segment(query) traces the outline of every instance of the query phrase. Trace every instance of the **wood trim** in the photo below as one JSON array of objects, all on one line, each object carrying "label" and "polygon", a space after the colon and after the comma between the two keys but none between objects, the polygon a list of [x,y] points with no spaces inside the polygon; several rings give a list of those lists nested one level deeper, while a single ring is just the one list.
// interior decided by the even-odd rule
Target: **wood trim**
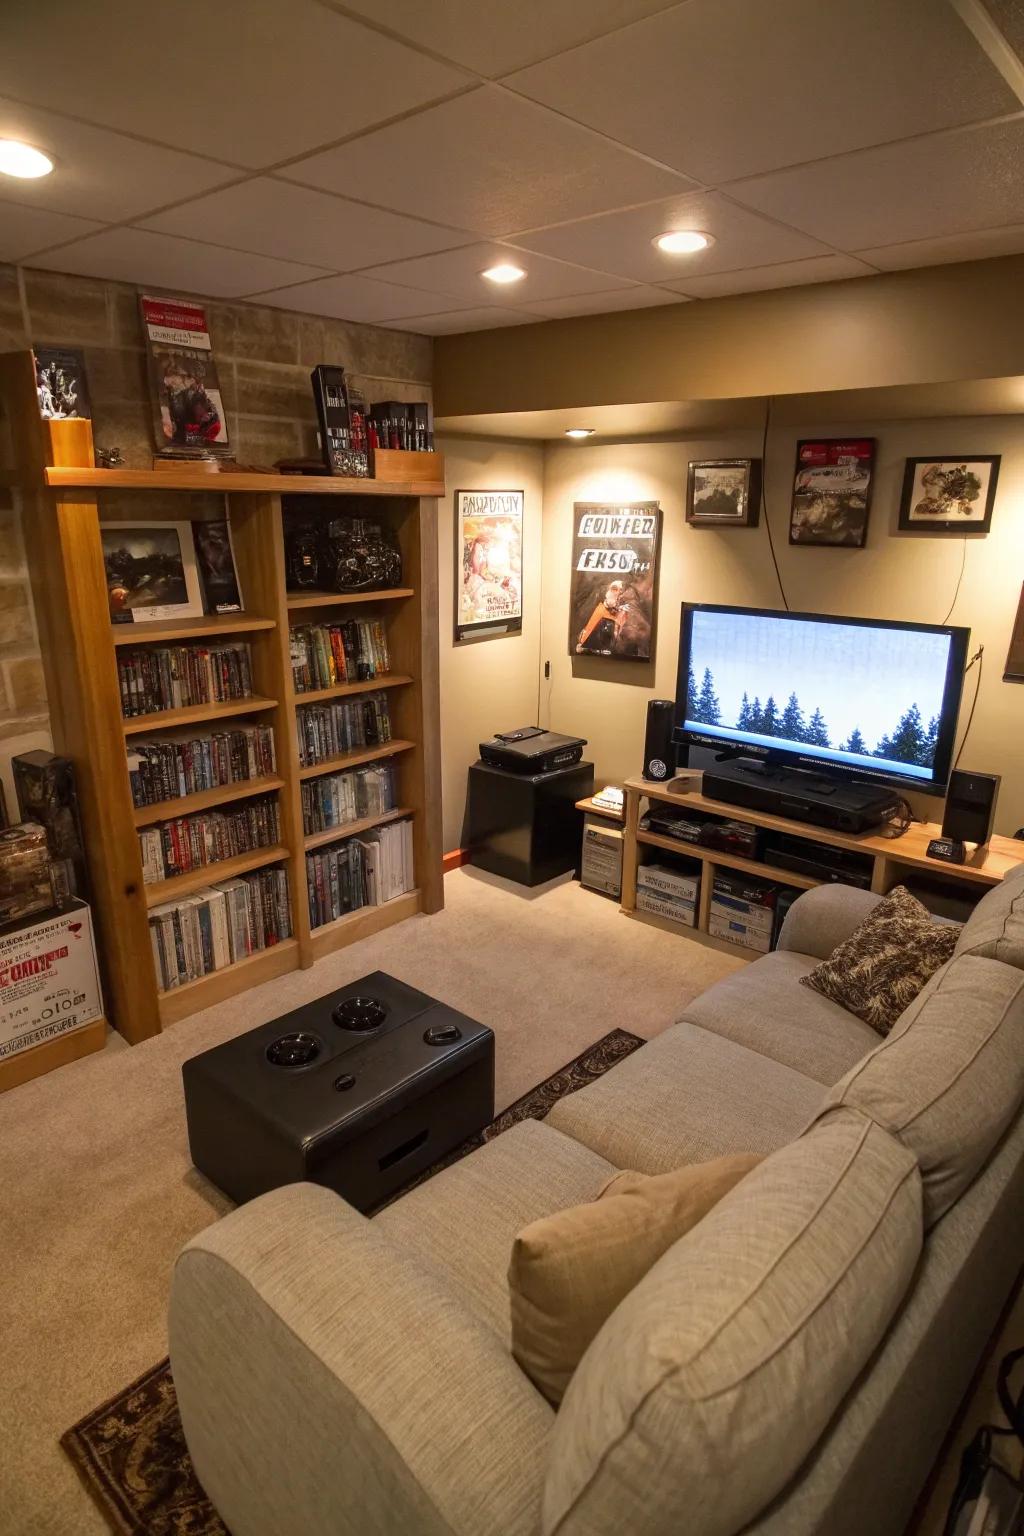
[{"label": "wood trim", "polygon": [[299,945],[296,939],[290,938],[195,980],[157,995],[161,1024],[165,1027],[191,1014],[223,1002],[243,991],[296,969],[299,961]]},{"label": "wood trim", "polygon": [[410,675],[398,673],[387,673],[368,680],[337,684],[321,689],[294,692],[294,701],[296,705],[322,702],[337,698],[381,689],[403,687],[415,681]]},{"label": "wood trim", "polygon": [[444,854],[442,860],[442,873],[447,873],[468,863],[470,859],[470,850],[466,848],[460,848]]},{"label": "wood trim", "polygon": [[103,1049],[109,1027],[106,1018],[100,1017],[64,1035],[30,1048],[0,1062],[0,1093],[5,1092],[61,1066]]},{"label": "wood trim", "polygon": [[342,771],[352,767],[398,755],[416,748],[416,742],[399,739],[356,750],[298,769],[299,780],[307,780]]},{"label": "wood trim", "polygon": [[241,874],[276,863],[285,861],[289,856],[289,849],[280,843],[206,864],[184,873],[144,885],[145,905],[150,908],[172,901],[215,882],[230,880]]},{"label": "wood trim", "polygon": [[315,960],[340,948],[384,930],[422,910],[421,893],[417,888],[379,906],[365,906],[312,930],[309,943]]},{"label": "wood trim", "polygon": [[385,825],[398,820],[412,817],[413,813],[408,807],[402,807],[377,815],[369,816],[318,831],[304,836],[303,842],[306,851],[312,851],[342,841],[379,826]]},{"label": "wood trim", "polygon": [[126,717],[122,717],[122,731],[125,736],[159,732],[181,726],[205,724],[228,718],[267,711],[277,707],[278,700],[260,695],[251,695],[240,699],[153,712],[148,714]]},{"label": "wood trim", "polygon": [[226,471],[214,474],[176,467],[168,470],[112,469],[44,465],[38,484],[52,488],[168,490],[201,490],[215,493],[248,492],[257,494],[380,497],[406,496],[439,498],[445,495],[444,483],[429,476],[404,482],[311,475]]},{"label": "wood trim", "polygon": [[285,781],[276,775],[243,780],[237,780],[215,788],[135,808],[133,812],[134,825],[138,828],[147,827],[162,821],[202,811],[233,801],[271,792],[284,787]]},{"label": "wood trim", "polygon": [[149,643],[165,643],[175,641],[186,641],[207,636],[250,633],[275,627],[275,619],[256,617],[243,612],[168,622],[135,623],[111,626],[114,647],[133,646]]},{"label": "wood trim", "polygon": [[412,588],[402,587],[355,593],[319,592],[297,593],[288,593],[287,604],[289,612],[307,609],[355,604],[363,604],[403,599],[415,596]]}]

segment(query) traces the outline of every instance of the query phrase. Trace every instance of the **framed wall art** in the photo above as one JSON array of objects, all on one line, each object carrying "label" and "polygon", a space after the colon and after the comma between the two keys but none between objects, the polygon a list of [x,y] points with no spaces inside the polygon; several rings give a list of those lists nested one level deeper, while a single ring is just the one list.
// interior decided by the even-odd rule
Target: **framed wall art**
[{"label": "framed wall art", "polygon": [[133,623],[201,617],[204,611],[191,525],[188,521],[137,521],[100,523],[100,534],[107,581],[110,613],[112,623]]},{"label": "framed wall art", "polygon": [[789,543],[795,545],[863,548],[866,540],[874,473],[875,442],[873,438],[839,439],[828,438],[798,441],[790,522]]},{"label": "framed wall art", "polygon": [[901,531],[952,534],[987,533],[990,527],[1000,461],[1000,455],[970,455],[972,456],[908,458],[906,462],[898,525]]},{"label": "framed wall art", "polygon": [[523,490],[456,490],[455,495],[455,609],[454,632],[456,642],[468,637],[521,632],[523,608],[523,570],[522,566],[524,499]]},{"label": "framed wall art", "polygon": [[1024,682],[1024,585],[1022,585],[1021,594],[1009,645],[1004,672],[1004,681]]},{"label": "framed wall art", "polygon": [[708,461],[690,461],[688,468],[686,507],[686,521],[694,527],[753,527],[758,524],[760,511],[761,463],[760,459],[721,459]]},{"label": "framed wall art", "polygon": [[627,504],[575,503],[570,594],[569,654],[650,661],[654,644],[656,584],[662,510],[656,501]]}]

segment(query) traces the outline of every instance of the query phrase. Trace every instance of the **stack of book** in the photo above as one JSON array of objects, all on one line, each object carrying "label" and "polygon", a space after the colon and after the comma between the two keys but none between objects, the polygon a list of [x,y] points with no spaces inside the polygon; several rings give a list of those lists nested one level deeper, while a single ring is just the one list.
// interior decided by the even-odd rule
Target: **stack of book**
[{"label": "stack of book", "polygon": [[300,766],[309,767],[362,747],[380,745],[392,740],[392,734],[387,693],[379,692],[321,705],[304,705],[296,711]]},{"label": "stack of book", "polygon": [[226,811],[214,810],[168,820],[139,833],[144,883],[155,883],[237,855],[277,844],[280,840],[280,811],[276,795],[259,797]]},{"label": "stack of book", "polygon": [[304,832],[308,834],[390,811],[395,807],[394,769],[390,763],[385,762],[302,782],[301,792]]},{"label": "stack of book", "polygon": [[316,928],[367,905],[377,906],[415,888],[411,819],[405,818],[306,855],[307,888],[311,927]]},{"label": "stack of book", "polygon": [[188,645],[122,650],[118,652],[117,661],[122,711],[125,717],[202,704],[246,697],[252,693],[251,654],[247,643],[214,645]]},{"label": "stack of book", "polygon": [[133,742],[127,758],[133,806],[141,807],[231,784],[275,774],[276,766],[273,730],[269,727],[253,726],[188,739]]},{"label": "stack of book", "polygon": [[369,448],[394,449],[409,451],[432,451],[434,446],[433,425],[431,407],[427,402],[410,403],[393,401],[382,401],[371,405],[366,424],[366,435]]},{"label": "stack of book", "polygon": [[299,693],[328,688],[340,683],[368,680],[390,671],[390,658],[384,629],[379,621],[347,620],[339,623],[297,626],[290,631],[291,659],[295,691]]},{"label": "stack of book", "polygon": [[203,976],[290,937],[291,929],[286,870],[277,866],[206,887],[181,900],[153,908],[148,919],[158,986],[165,991]]}]

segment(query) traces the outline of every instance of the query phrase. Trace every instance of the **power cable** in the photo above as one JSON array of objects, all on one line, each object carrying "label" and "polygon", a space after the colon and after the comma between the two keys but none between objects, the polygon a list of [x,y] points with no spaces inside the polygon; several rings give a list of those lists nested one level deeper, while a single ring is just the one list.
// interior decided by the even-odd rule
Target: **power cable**
[{"label": "power cable", "polygon": [[963,541],[962,556],[960,569],[951,603],[942,623],[944,625],[948,624],[950,618],[955,608],[959,595],[965,569],[966,557],[966,550],[968,541],[965,535]]},{"label": "power cable", "polygon": [[783,583],[775,549],[768,511],[766,488],[767,484],[767,450],[773,397],[767,396],[766,401],[765,417],[763,432],[761,466],[761,504],[770,552],[783,604],[786,611],[791,611]]},{"label": "power cable", "polygon": [[967,723],[953,767],[953,772],[957,769],[971,729],[980,691],[982,676],[984,647],[982,644],[968,664],[967,671],[977,662],[978,666],[974,695],[968,717]]}]

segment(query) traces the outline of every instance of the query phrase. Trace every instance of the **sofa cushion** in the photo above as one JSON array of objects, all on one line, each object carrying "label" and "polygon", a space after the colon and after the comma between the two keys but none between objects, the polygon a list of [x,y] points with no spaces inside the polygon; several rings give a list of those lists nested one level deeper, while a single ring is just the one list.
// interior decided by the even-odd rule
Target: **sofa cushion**
[{"label": "sofa cushion", "polygon": [[715,1204],[761,1160],[754,1155],[721,1158],[652,1177],[627,1170],[614,1175],[595,1200],[568,1208],[529,1224],[515,1238],[508,1272],[513,1357],[550,1403],[558,1404],[584,1352],[611,1313],[669,1247],[708,1214]]},{"label": "sofa cushion", "polygon": [[831,1112],[745,1177],[694,1230],[678,1241],[619,1306],[581,1360],[555,1421],[543,1500],[542,1531],[548,1536],[678,1536],[731,1536],[766,1506],[803,1463],[883,1336],[912,1279],[922,1242],[920,1175],[913,1154],[864,1115],[843,1108]]},{"label": "sofa cushion", "polygon": [[822,1085],[796,1071],[685,1021],[663,1032],[588,1086],[558,1101],[545,1122],[586,1145],[617,1166],[654,1175],[735,1152],[767,1153],[793,1139],[822,1106]]},{"label": "sofa cushion", "polygon": [[800,953],[778,951],[761,958],[719,982],[686,1007],[685,1019],[830,1086],[879,1042],[876,1032],[841,1006],[798,984],[815,966],[815,961]]},{"label": "sofa cushion", "polygon": [[514,1237],[525,1225],[564,1208],[591,1200],[619,1169],[579,1143],[536,1120],[525,1119],[409,1192],[374,1218],[386,1234],[444,1276],[447,1284],[460,1290],[473,1313],[492,1326],[507,1344],[510,1329],[507,1269]]},{"label": "sofa cushion", "polygon": [[1018,869],[1008,875],[982,898],[962,929],[956,948],[956,955],[974,955],[1000,961],[1005,964],[1024,969],[1024,863]]},{"label": "sofa cushion", "polygon": [[923,1177],[924,1219],[927,1230],[948,1210],[975,1179],[1024,1099],[1024,973],[994,960],[968,955],[952,960],[904,1014],[888,1038],[833,1088],[826,1103],[858,1108],[892,1132],[917,1157]]}]

